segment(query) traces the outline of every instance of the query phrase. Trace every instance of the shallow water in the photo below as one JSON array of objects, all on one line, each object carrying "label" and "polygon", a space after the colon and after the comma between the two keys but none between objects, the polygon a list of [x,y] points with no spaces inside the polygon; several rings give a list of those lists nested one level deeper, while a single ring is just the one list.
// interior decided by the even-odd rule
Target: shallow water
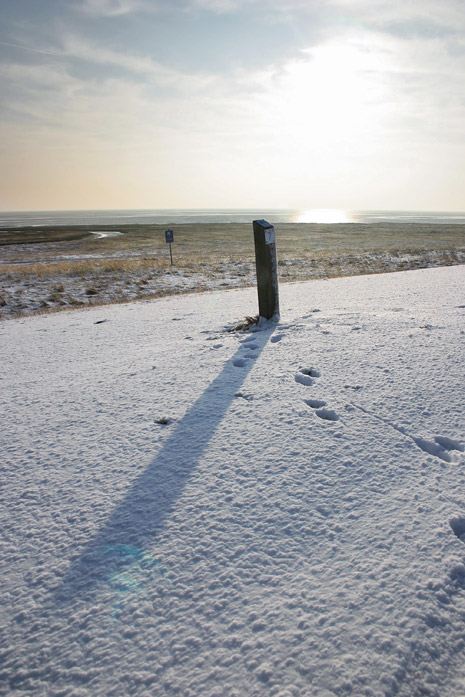
[{"label": "shallow water", "polygon": [[371,223],[386,222],[452,224],[465,224],[465,212],[401,211],[355,211],[343,209],[307,209],[179,209],[74,211],[0,212],[0,227],[11,227],[32,226],[36,227],[62,225],[108,225],[131,224],[158,224],[162,225],[208,223],[249,223],[256,219],[266,218],[274,223],[321,223],[325,224],[344,223]]}]

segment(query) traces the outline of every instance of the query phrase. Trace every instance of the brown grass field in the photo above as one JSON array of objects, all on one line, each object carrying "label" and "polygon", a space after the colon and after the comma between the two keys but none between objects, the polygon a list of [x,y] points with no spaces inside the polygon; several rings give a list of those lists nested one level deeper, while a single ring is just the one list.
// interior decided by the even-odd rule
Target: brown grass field
[{"label": "brown grass field", "polygon": [[[169,249],[164,237],[166,226],[154,225],[101,226],[97,231],[121,234],[99,238],[94,226],[61,226],[42,228],[0,229],[0,317],[5,318],[91,305],[125,301],[183,292],[196,292],[214,288],[240,287],[255,284],[252,224],[190,224],[174,226],[173,266],[170,265]],[[352,224],[280,224],[276,226],[280,281],[293,281],[317,278],[403,270],[422,267],[465,263],[465,225],[400,224],[396,223]]]}]

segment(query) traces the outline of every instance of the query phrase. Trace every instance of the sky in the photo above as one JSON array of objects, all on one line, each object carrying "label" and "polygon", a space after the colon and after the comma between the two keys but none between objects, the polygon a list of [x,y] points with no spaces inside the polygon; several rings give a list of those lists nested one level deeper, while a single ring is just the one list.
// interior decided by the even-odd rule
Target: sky
[{"label": "sky", "polygon": [[465,211],[465,7],[460,0],[168,0],[0,0],[0,209],[6,211],[39,210],[194,208],[249,208]]}]

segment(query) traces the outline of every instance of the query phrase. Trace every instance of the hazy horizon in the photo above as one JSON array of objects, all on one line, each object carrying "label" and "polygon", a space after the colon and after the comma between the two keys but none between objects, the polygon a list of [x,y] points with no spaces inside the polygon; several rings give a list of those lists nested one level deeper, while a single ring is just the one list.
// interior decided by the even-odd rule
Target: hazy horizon
[{"label": "hazy horizon", "polygon": [[9,210],[0,208],[0,213],[6,214],[61,213],[70,213],[93,212],[97,213],[114,212],[163,212],[167,211],[192,212],[253,212],[261,210],[266,210],[280,212],[292,212],[294,213],[305,212],[309,210],[315,211],[357,213],[397,213],[454,214],[465,213],[465,207],[462,209],[437,209],[433,208],[415,209],[389,208],[366,209],[344,208],[337,208],[309,209],[302,206],[283,208],[256,205],[254,206],[200,207],[202,206],[176,207],[152,207],[130,208],[124,207],[102,208],[57,208],[13,209]]}]

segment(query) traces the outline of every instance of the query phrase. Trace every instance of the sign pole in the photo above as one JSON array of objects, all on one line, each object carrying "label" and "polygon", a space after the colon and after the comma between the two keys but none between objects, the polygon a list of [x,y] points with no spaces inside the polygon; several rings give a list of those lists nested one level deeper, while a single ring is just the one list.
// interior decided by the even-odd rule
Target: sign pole
[{"label": "sign pole", "polygon": [[259,316],[269,319],[275,317],[279,317],[279,299],[278,282],[275,227],[265,220],[254,220],[253,226],[256,263],[257,283],[259,306]]},{"label": "sign pole", "polygon": [[174,242],[174,235],[173,230],[169,229],[165,231],[165,242],[169,244],[170,256],[171,265],[173,265],[172,246],[172,242]]}]

